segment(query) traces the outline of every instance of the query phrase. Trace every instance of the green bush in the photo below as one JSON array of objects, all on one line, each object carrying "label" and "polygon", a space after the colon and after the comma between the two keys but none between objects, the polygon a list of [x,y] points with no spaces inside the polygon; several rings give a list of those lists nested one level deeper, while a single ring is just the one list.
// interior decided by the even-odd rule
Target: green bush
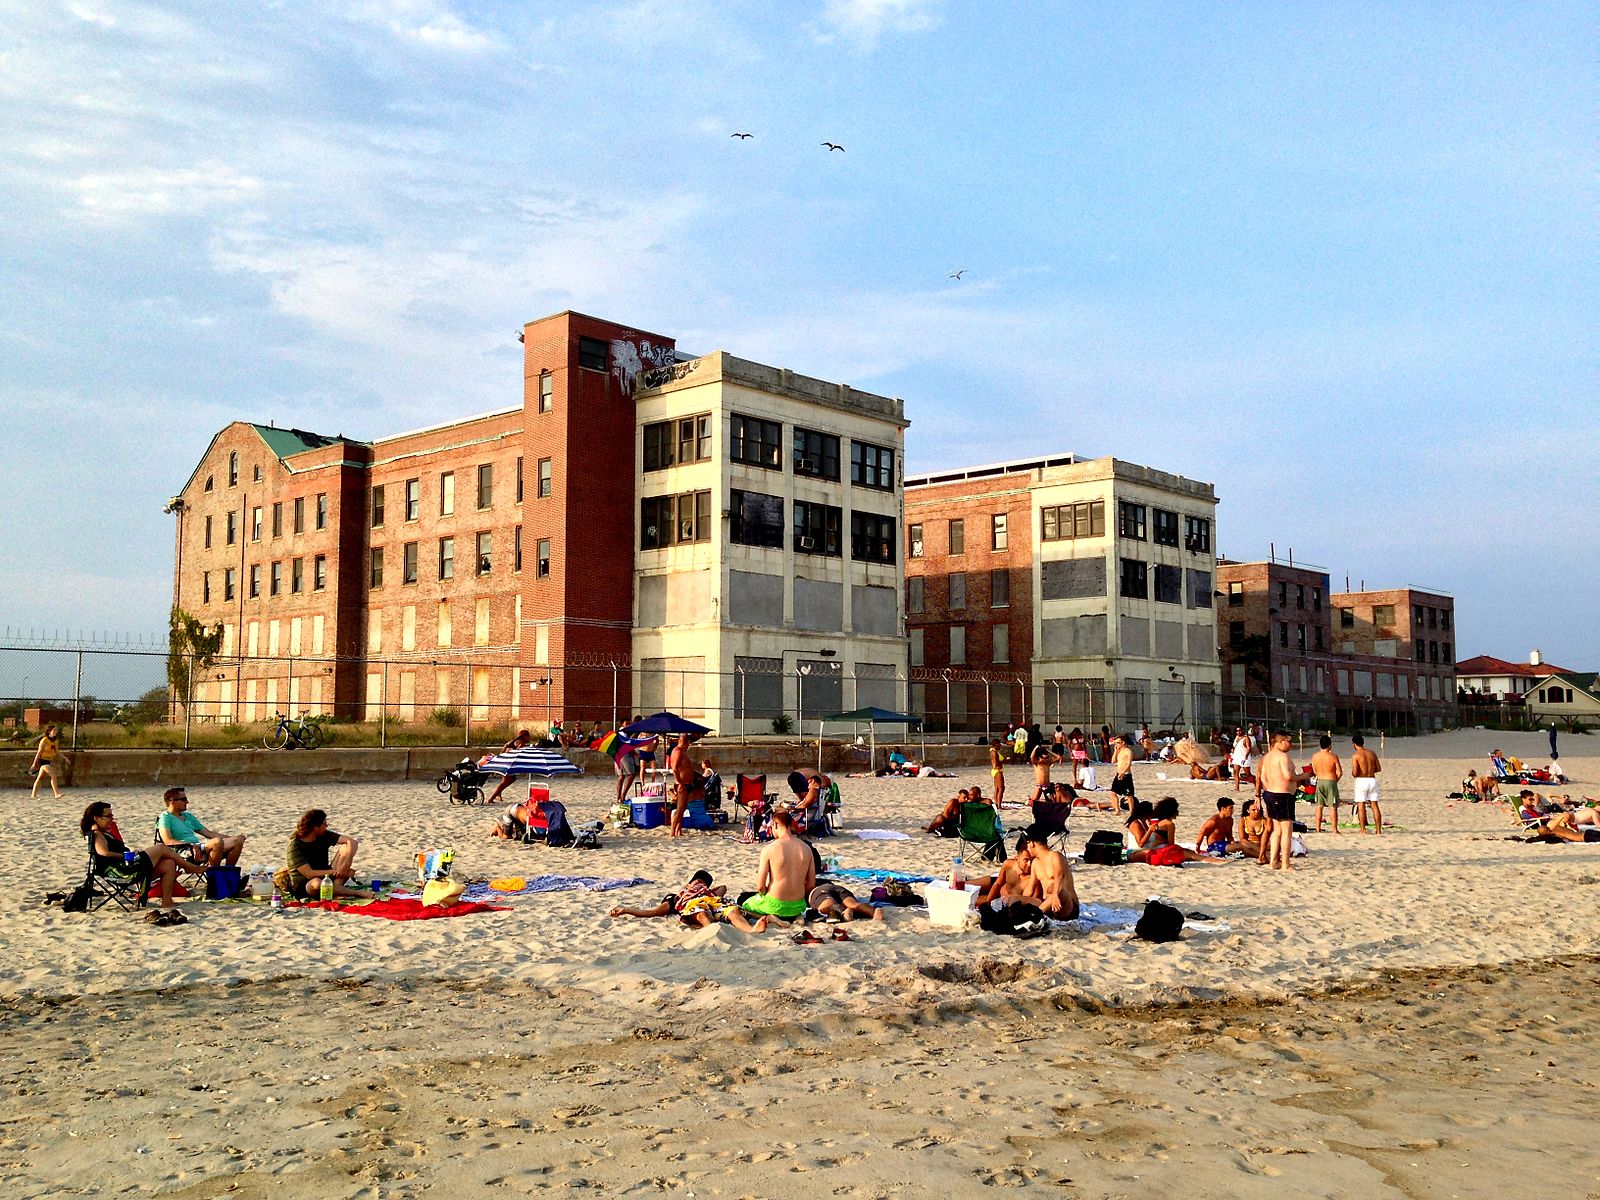
[{"label": "green bush", "polygon": [[447,728],[460,728],[463,722],[460,710],[449,707],[442,707],[434,709],[430,717],[430,723]]},{"label": "green bush", "polygon": [[774,734],[790,734],[793,730],[793,723],[788,714],[784,713],[772,719],[771,727]]}]

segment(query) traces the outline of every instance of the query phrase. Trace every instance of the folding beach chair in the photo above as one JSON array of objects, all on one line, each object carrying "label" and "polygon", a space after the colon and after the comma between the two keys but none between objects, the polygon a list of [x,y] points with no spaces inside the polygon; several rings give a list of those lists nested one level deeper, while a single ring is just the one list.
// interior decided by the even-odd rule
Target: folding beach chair
[{"label": "folding beach chair", "polygon": [[777,793],[768,791],[766,785],[767,775],[748,775],[741,773],[736,776],[736,782],[730,793],[737,817],[738,809],[745,810],[744,821],[747,832],[757,836],[762,823],[770,812],[777,799]]},{"label": "folding beach chair", "polygon": [[1039,800],[1032,805],[1032,823],[1035,829],[1046,834],[1047,845],[1058,851],[1064,850],[1068,839],[1068,824],[1072,809],[1072,802]]},{"label": "folding beach chair", "polygon": [[1003,833],[998,815],[990,803],[986,801],[964,803],[960,806],[958,836],[962,854],[965,858],[969,845],[979,848],[982,857],[996,861],[1004,859]]},{"label": "folding beach chair", "polygon": [[87,902],[85,911],[94,912],[109,902],[115,902],[122,910],[130,912],[145,906],[150,877],[145,859],[140,859],[132,866],[117,864],[101,868],[97,866],[93,848],[93,831],[84,838],[89,859],[84,884],[87,891]]},{"label": "folding beach chair", "polygon": [[548,785],[530,781],[528,797],[525,806],[525,812],[527,817],[522,840],[527,842],[548,837],[549,817],[547,806],[550,801],[550,790]]}]

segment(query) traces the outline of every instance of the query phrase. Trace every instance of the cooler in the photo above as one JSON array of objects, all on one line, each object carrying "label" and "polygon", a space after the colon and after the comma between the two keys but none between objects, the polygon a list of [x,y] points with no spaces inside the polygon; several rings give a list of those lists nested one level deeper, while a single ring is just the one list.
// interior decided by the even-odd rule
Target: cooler
[{"label": "cooler", "polygon": [[667,805],[660,801],[634,801],[631,805],[631,819],[634,826],[646,829],[655,828],[665,825],[667,820]]}]

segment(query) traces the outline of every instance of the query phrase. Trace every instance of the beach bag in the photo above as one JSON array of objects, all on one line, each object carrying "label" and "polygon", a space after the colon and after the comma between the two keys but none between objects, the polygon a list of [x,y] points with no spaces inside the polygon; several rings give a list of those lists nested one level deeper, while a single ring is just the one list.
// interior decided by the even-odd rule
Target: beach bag
[{"label": "beach bag", "polygon": [[206,898],[210,900],[226,900],[238,897],[242,889],[241,870],[236,866],[220,865],[208,869],[206,883]]},{"label": "beach bag", "polygon": [[75,888],[63,901],[63,910],[67,912],[86,912],[92,889],[89,884],[85,883]]},{"label": "beach bag", "polygon": [[996,911],[992,904],[982,906],[979,912],[980,927],[988,932],[1022,938],[1028,938],[1042,935],[1048,928],[1045,915],[1041,909],[1034,905],[1026,903],[1012,903]]},{"label": "beach bag", "polygon": [[1150,900],[1135,926],[1135,935],[1141,939],[1157,942],[1169,942],[1179,940],[1184,918],[1179,910],[1158,900]]},{"label": "beach bag", "polygon": [[1125,844],[1124,835],[1113,831],[1102,830],[1092,833],[1084,849],[1083,860],[1084,864],[1113,865],[1122,865],[1125,858]]},{"label": "beach bag", "polygon": [[542,806],[547,823],[546,844],[551,847],[562,848],[573,846],[576,839],[567,817],[564,805],[557,801],[546,801]]}]

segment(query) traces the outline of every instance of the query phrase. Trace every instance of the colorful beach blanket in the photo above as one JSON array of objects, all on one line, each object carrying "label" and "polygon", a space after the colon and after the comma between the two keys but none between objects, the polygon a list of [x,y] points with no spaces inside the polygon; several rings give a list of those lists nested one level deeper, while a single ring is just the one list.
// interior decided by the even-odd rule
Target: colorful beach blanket
[{"label": "colorful beach blanket", "polygon": [[910,884],[931,882],[935,877],[922,874],[910,873],[886,869],[868,868],[832,868],[825,873],[831,877],[839,877],[876,883],[892,880],[896,880]]},{"label": "colorful beach blanket", "polygon": [[292,906],[302,908],[317,908],[395,920],[420,920],[462,916],[478,912],[511,911],[510,906],[463,902],[442,906],[424,906],[419,899],[388,898],[354,904],[335,901],[308,901]]},{"label": "colorful beach blanket", "polygon": [[648,884],[653,881],[645,877],[613,878],[586,876],[570,876],[553,874],[529,878],[522,888],[512,891],[495,889],[482,882],[469,884],[462,898],[470,901],[574,890],[593,891],[606,891]]}]

